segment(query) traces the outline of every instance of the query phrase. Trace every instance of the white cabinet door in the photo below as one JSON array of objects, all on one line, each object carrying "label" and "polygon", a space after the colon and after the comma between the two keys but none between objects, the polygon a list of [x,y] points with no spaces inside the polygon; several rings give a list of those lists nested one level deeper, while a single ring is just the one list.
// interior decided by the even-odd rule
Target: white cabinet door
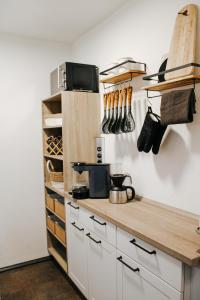
[{"label": "white cabinet door", "polygon": [[68,224],[68,232],[67,230],[68,236],[67,248],[68,252],[68,275],[77,286],[80,290],[85,296],[87,299],[88,295],[88,287],[87,264],[87,242],[85,234],[85,230],[84,226],[80,223],[70,218],[69,217]]},{"label": "white cabinet door", "polygon": [[100,238],[99,236],[89,231],[87,234],[88,258],[88,267],[89,289],[89,300],[116,300],[116,248]]},{"label": "white cabinet door", "polygon": [[117,300],[151,300],[149,299],[156,300],[183,300],[183,294],[179,292],[175,289],[151,273],[139,264],[125,255],[119,251],[117,251]]}]

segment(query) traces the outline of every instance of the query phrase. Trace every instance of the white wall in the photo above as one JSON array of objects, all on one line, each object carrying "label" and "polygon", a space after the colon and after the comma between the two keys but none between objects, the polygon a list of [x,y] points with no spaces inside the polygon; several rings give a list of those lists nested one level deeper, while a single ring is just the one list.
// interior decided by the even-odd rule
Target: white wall
[{"label": "white wall", "polygon": [[48,97],[50,91],[49,74],[56,66],[66,60],[70,59],[69,52],[69,48],[63,44],[27,39],[4,34],[0,34],[0,95],[1,100],[0,135],[1,139],[0,146],[0,187],[1,191],[0,204],[0,268],[29,260],[34,259],[48,255],[46,243],[45,218],[43,187],[42,144],[41,125],[41,99]]},{"label": "white wall", "polygon": [[[156,156],[151,153],[147,154],[139,153],[136,147],[136,143],[145,115],[145,93],[138,91],[141,87],[147,84],[140,79],[136,79],[133,84],[134,90],[134,104],[135,116],[137,128],[133,134],[118,136],[106,136],[106,158],[108,162],[123,162],[124,171],[131,173],[133,180],[133,184],[137,193],[146,197],[193,212],[200,214],[199,189],[200,167],[200,146],[199,115],[196,116],[194,123],[187,125],[180,125],[170,126],[171,130],[170,133],[163,143],[160,153]],[[166,1],[162,0],[132,0],[103,23],[86,34],[74,43],[72,48],[73,58],[82,62],[94,63],[100,66],[112,62],[121,57],[130,56],[137,60],[146,62],[148,67],[148,74],[157,72],[163,55],[168,52],[171,37],[177,12],[189,1],[182,0],[170,0]],[[159,100],[152,100],[154,110],[159,112]],[[198,47],[197,51],[200,56],[200,44],[198,40]],[[192,2],[200,5],[200,0],[195,0]],[[200,36],[200,27],[198,24],[198,36]]]}]

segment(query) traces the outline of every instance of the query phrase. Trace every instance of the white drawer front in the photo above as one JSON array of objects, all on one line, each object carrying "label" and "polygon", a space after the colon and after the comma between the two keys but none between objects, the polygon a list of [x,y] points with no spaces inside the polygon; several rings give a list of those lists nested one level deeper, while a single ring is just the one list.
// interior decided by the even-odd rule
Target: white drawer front
[{"label": "white drawer front", "polygon": [[77,204],[77,203],[72,200],[73,201],[67,201],[67,205],[66,206],[68,218],[72,218],[72,219],[77,221],[81,223],[86,226],[87,221],[88,217],[88,213],[86,209],[83,208],[78,205]]},{"label": "white drawer front", "polygon": [[118,228],[117,231],[117,248],[126,254],[140,264],[159,277],[167,282],[172,286],[178,290],[183,292],[183,264],[178,260],[168,255],[154,247],[126,232]]},{"label": "white drawer front", "polygon": [[119,251],[117,251],[117,300],[183,300],[183,293],[178,291],[156,276],[150,272],[145,268]]},{"label": "white drawer front", "polygon": [[100,217],[96,215],[89,211],[87,211],[87,225],[86,223],[87,228],[99,236],[104,240],[108,242],[114,246],[116,246],[116,226]]}]

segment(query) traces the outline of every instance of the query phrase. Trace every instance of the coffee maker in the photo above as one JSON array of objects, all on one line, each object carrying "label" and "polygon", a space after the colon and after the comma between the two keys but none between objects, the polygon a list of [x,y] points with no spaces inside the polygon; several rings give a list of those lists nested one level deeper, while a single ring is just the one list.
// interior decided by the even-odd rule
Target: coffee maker
[{"label": "coffee maker", "polygon": [[[110,164],[99,164],[91,163],[77,162],[73,162],[72,165],[73,172],[77,172],[77,176],[73,176],[73,178],[77,177],[77,182],[72,184],[74,185],[72,186],[79,186],[79,184],[80,178],[83,172],[88,172],[88,181],[87,186],[83,187],[83,186],[79,188],[79,192],[81,188],[83,192],[84,193],[88,187],[88,197],[96,199],[101,198],[108,198],[109,196],[110,184]],[[76,198],[76,196],[74,197],[74,192],[72,188],[72,194],[74,198]],[[87,198],[87,197],[83,195],[82,200],[83,199]],[[77,188],[76,191],[77,193]],[[80,197],[78,198],[81,199]],[[80,196],[80,192],[79,195]]]},{"label": "coffee maker", "polygon": [[121,204],[125,203],[130,200],[134,199],[135,195],[135,191],[133,187],[131,186],[127,186],[123,185],[124,182],[127,177],[130,178],[131,183],[132,183],[132,179],[130,175],[126,174],[112,174],[110,177],[112,182],[110,192],[110,197],[109,199],[111,203],[116,204]]}]

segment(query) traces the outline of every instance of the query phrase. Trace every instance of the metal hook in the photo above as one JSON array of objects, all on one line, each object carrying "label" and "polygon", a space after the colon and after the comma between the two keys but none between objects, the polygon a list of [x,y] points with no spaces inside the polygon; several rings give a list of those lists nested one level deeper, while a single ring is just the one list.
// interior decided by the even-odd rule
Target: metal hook
[{"label": "metal hook", "polygon": [[152,107],[152,104],[148,97],[146,99],[151,107]]},{"label": "metal hook", "polygon": [[181,14],[185,16],[188,16],[188,10],[183,11],[185,12],[180,12],[177,14]]}]

